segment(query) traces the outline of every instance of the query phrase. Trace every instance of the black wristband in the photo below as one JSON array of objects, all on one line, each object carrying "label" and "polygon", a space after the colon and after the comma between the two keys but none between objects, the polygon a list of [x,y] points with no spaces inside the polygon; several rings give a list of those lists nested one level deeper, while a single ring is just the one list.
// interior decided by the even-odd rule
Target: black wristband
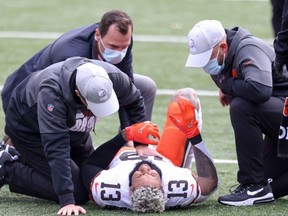
[{"label": "black wristband", "polygon": [[202,138],[200,133],[194,137],[190,138],[189,137],[189,141],[190,141],[192,145],[195,145],[201,142],[202,142]]},{"label": "black wristband", "polygon": [[122,138],[127,142],[128,141],[126,136],[126,132],[124,128],[121,132]]}]

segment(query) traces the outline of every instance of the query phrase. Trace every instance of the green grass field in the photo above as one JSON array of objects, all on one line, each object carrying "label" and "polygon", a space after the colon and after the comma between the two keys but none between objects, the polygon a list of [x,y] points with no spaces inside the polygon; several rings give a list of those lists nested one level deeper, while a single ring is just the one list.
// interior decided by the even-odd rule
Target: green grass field
[{"label": "green grass field", "polygon": [[[50,32],[62,33],[76,27],[98,21],[104,12],[113,9],[125,10],[132,18],[134,22],[134,35],[158,36],[173,37],[186,37],[192,25],[203,19],[219,19],[225,27],[229,28],[239,25],[248,29],[255,35],[264,39],[272,39],[271,14],[271,6],[268,0],[243,1],[231,0],[182,0],[178,1],[172,0],[125,0],[119,1],[107,0],[103,1],[97,0],[85,0],[81,1],[69,0],[51,0],[47,1],[35,0],[8,1],[0,0],[0,48],[1,52],[0,65],[0,86],[4,84],[6,77],[36,52],[54,39],[9,38],[1,36],[3,32],[17,32],[17,36],[21,36],[21,32]],[[154,79],[159,89],[170,89],[174,90],[185,87],[191,87],[197,90],[217,90],[209,77],[199,70],[193,69],[188,69],[184,67],[188,53],[187,43],[151,42],[144,42],[134,41],[134,70],[138,73],[147,75]],[[166,211],[161,215],[200,215],[205,216],[222,215],[287,215],[286,208],[288,202],[286,198],[278,199],[275,204],[247,207],[231,207],[223,206],[217,203],[218,196],[228,193],[231,186],[236,184],[237,164],[216,163],[220,180],[220,187],[205,203],[185,209],[180,210]],[[203,137],[210,151],[215,159],[236,160],[233,133],[228,115],[228,108],[221,107],[216,96],[200,96],[203,114]],[[59,208],[58,204],[9,192],[8,185],[0,189],[0,215],[55,215]],[[95,146],[110,138],[117,132],[118,126],[118,118],[116,114],[100,121],[96,126],[96,135],[92,134]],[[153,120],[162,129],[164,123],[166,108],[171,95],[157,95],[153,112]],[[88,215],[135,215],[131,212],[119,210],[115,211],[99,209],[90,202],[85,207]],[[4,114],[0,107],[0,136],[3,136],[4,124]]]}]

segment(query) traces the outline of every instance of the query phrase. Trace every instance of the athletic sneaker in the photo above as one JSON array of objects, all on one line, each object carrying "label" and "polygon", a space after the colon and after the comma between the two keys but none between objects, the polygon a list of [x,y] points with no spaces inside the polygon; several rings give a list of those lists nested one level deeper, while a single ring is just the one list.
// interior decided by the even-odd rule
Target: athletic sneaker
[{"label": "athletic sneaker", "polygon": [[274,201],[274,197],[272,192],[272,188],[268,182],[266,186],[265,186],[258,184],[240,184],[231,194],[219,197],[218,202],[225,205],[240,206],[247,206],[256,204],[273,202]]},{"label": "athletic sneaker", "polygon": [[13,157],[13,160],[17,160],[18,158],[19,156],[20,158],[20,153],[12,146],[8,144],[5,144],[3,140],[0,144],[0,153],[3,150],[8,153]]},{"label": "athletic sneaker", "polygon": [[4,185],[6,184],[5,178],[4,163],[8,161],[14,161],[13,156],[7,152],[3,149],[1,150],[0,151],[0,188]]}]

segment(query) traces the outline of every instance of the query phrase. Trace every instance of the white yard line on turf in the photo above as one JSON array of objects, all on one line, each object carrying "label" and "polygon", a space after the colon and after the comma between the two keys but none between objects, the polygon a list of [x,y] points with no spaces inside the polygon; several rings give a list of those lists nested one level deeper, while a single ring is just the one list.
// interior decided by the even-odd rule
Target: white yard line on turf
[{"label": "white yard line on turf", "polygon": [[218,164],[236,164],[239,162],[236,160],[232,160],[218,159],[214,159],[213,161]]}]

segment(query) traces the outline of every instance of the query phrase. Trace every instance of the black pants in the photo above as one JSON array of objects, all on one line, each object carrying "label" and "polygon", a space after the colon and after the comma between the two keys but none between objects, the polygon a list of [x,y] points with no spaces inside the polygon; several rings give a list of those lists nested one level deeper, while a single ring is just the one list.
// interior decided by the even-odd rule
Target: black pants
[{"label": "black pants", "polygon": [[[20,161],[9,162],[5,163],[5,171],[6,181],[9,185],[10,191],[13,192],[26,195],[53,201],[59,203],[58,198],[53,186],[50,168],[43,151],[43,147],[39,145],[31,147],[21,144],[22,141],[12,136],[12,142],[21,155]],[[92,143],[91,137],[89,136],[88,140],[82,145],[71,146],[71,170],[74,187],[74,195],[76,204],[84,204],[89,200],[89,196],[82,183],[80,172],[80,167],[85,159],[87,159],[94,149]]]},{"label": "black pants", "polygon": [[278,32],[281,30],[282,16],[285,0],[271,0],[272,8],[272,24],[274,36],[276,37]]},{"label": "black pants", "polygon": [[284,102],[284,98],[271,97],[270,100],[262,104],[256,104],[241,98],[234,98],[231,103],[230,108],[230,113],[231,121],[234,132],[239,169],[238,174],[238,180],[240,184],[251,183],[257,183],[265,181],[268,177],[274,179],[271,184],[275,198],[288,194],[288,159],[281,159],[277,157],[277,146],[279,130]]}]

